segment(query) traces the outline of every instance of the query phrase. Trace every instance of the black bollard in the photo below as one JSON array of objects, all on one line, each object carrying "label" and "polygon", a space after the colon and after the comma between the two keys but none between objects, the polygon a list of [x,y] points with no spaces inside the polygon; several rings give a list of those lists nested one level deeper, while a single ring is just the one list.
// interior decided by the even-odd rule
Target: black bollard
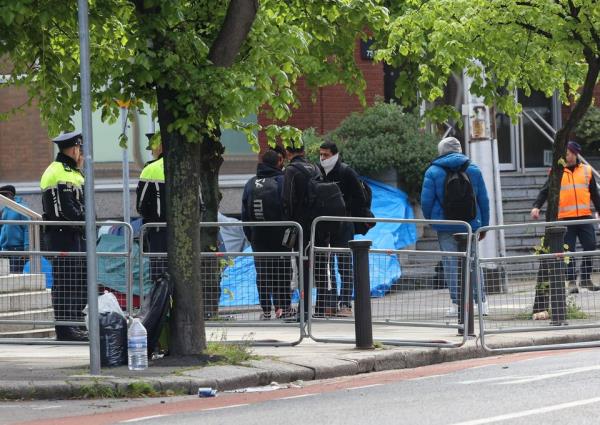
[{"label": "black bollard", "polygon": [[349,242],[349,246],[352,252],[354,288],[355,294],[355,326],[356,348],[363,349],[373,349],[372,322],[370,296],[369,252],[372,242],[369,240],[353,240]]},{"label": "black bollard", "polygon": [[[561,255],[549,260],[550,301],[551,315],[551,320],[550,324],[555,326],[566,325],[566,310],[565,277],[565,269],[564,256]],[[562,254],[564,251],[564,236],[566,232],[566,227],[560,226],[546,228],[547,242],[550,253],[558,253]]]},{"label": "black bollard", "polygon": [[[471,336],[475,336],[474,329],[474,306],[473,291],[470,289],[468,292],[468,299],[465,306],[465,297],[468,273],[472,271],[468,269],[467,264],[469,254],[462,260],[462,264],[460,276],[460,297],[458,305],[458,324],[464,324],[464,313],[466,308],[467,314],[467,335]],[[458,244],[458,252],[466,252],[467,248],[468,233],[457,233],[453,235]],[[477,278],[476,270],[475,273],[471,273],[471,277],[470,288],[476,283],[472,278]],[[459,329],[458,334],[463,336],[465,327]]]}]

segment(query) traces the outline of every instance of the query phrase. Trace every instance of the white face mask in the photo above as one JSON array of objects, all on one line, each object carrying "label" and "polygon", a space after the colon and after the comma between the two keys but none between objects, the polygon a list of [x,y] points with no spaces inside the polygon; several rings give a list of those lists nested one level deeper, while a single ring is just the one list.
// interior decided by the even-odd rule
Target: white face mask
[{"label": "white face mask", "polygon": [[337,162],[339,157],[339,154],[335,154],[329,158],[320,160],[321,165],[323,168],[326,174],[330,174],[329,173],[333,168]]}]

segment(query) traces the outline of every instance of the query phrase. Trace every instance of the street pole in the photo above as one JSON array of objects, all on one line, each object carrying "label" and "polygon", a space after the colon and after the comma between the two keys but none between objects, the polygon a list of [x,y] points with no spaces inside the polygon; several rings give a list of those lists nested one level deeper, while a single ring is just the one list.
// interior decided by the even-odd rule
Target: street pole
[{"label": "street pole", "polygon": [[88,6],[87,0],[78,0],[78,13],[80,57],[81,105],[84,160],[84,171],[85,177],[84,186],[86,251],[87,269],[88,326],[89,331],[90,375],[100,375],[100,354],[98,308],[98,292],[96,278],[97,269],[96,264],[96,224],[94,190],[93,151],[93,142],[91,100],[89,37]]},{"label": "street pole", "polygon": [[[129,161],[128,156],[128,144],[122,148],[122,164],[123,172],[122,170],[123,188],[123,221],[126,223],[130,223],[130,192],[129,188],[130,184]],[[122,126],[122,136],[127,134],[127,124],[128,106],[129,102],[119,103],[120,109],[120,114]]]},{"label": "street pole", "polygon": [[[475,95],[470,92],[473,79],[463,70],[464,103],[462,109],[462,113],[464,121],[466,152],[472,162],[478,165],[482,173],[484,181],[490,200],[489,204],[490,214],[490,225],[498,224],[497,218],[502,215],[502,202],[496,202],[497,197],[501,197],[501,191],[499,175],[499,164],[494,164],[494,150],[489,107],[484,103],[484,99]],[[486,258],[498,256],[498,244],[497,237],[499,232],[494,232],[479,243],[480,256]]]}]

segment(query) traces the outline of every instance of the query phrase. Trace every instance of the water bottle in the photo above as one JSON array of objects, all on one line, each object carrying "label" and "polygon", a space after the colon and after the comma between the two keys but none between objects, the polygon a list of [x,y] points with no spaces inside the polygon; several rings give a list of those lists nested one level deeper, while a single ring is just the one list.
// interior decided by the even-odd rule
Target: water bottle
[{"label": "water bottle", "polygon": [[129,370],[145,370],[148,366],[147,334],[146,329],[138,318],[134,318],[132,323],[128,330],[128,366]]}]

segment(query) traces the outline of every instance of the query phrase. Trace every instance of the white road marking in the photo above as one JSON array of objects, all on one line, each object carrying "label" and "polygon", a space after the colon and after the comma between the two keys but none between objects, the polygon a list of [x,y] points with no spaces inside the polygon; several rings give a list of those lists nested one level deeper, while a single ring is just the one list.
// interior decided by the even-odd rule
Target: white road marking
[{"label": "white road marking", "polygon": [[221,410],[225,409],[241,407],[250,405],[247,403],[243,404],[239,404],[226,406],[212,408],[202,409],[200,410],[204,411],[208,411]]},{"label": "white road marking", "polygon": [[447,375],[441,374],[437,374],[435,375],[431,375],[418,377],[409,379],[409,381],[415,381],[428,379],[432,378],[447,377]]},{"label": "white road marking", "polygon": [[600,369],[600,365],[596,365],[598,366],[582,367],[576,368],[563,370],[556,372],[541,375],[533,376],[528,376],[523,378],[510,381],[506,381],[498,384],[501,385],[520,384],[533,382],[563,376],[578,373],[586,372]]},{"label": "white road marking", "polygon": [[49,405],[47,406],[33,407],[32,410],[43,410],[54,409],[64,407],[60,405]]},{"label": "white road marking", "polygon": [[524,379],[529,377],[529,375],[522,376],[516,375],[509,375],[507,376],[499,377],[487,378],[472,380],[460,381],[459,384],[475,384],[491,382],[508,380],[509,379]]},{"label": "white road marking", "polygon": [[347,388],[347,390],[354,390],[370,388],[380,386],[384,384],[370,384],[372,385],[368,385],[353,387]]},{"label": "white road marking", "polygon": [[512,419],[551,412],[600,402],[600,397],[597,397],[589,399],[576,401],[565,403],[518,412],[490,417],[466,421],[452,424],[453,425],[480,425],[509,420]]},{"label": "white road marking", "polygon": [[126,420],[119,422],[120,423],[130,423],[142,421],[150,419],[153,419],[168,416],[170,415],[151,415],[153,416],[148,416],[137,418]]},{"label": "white road marking", "polygon": [[313,393],[309,394],[305,394],[293,396],[285,397],[281,398],[280,400],[298,399],[299,398],[309,397],[312,396],[317,395],[316,393]]}]

